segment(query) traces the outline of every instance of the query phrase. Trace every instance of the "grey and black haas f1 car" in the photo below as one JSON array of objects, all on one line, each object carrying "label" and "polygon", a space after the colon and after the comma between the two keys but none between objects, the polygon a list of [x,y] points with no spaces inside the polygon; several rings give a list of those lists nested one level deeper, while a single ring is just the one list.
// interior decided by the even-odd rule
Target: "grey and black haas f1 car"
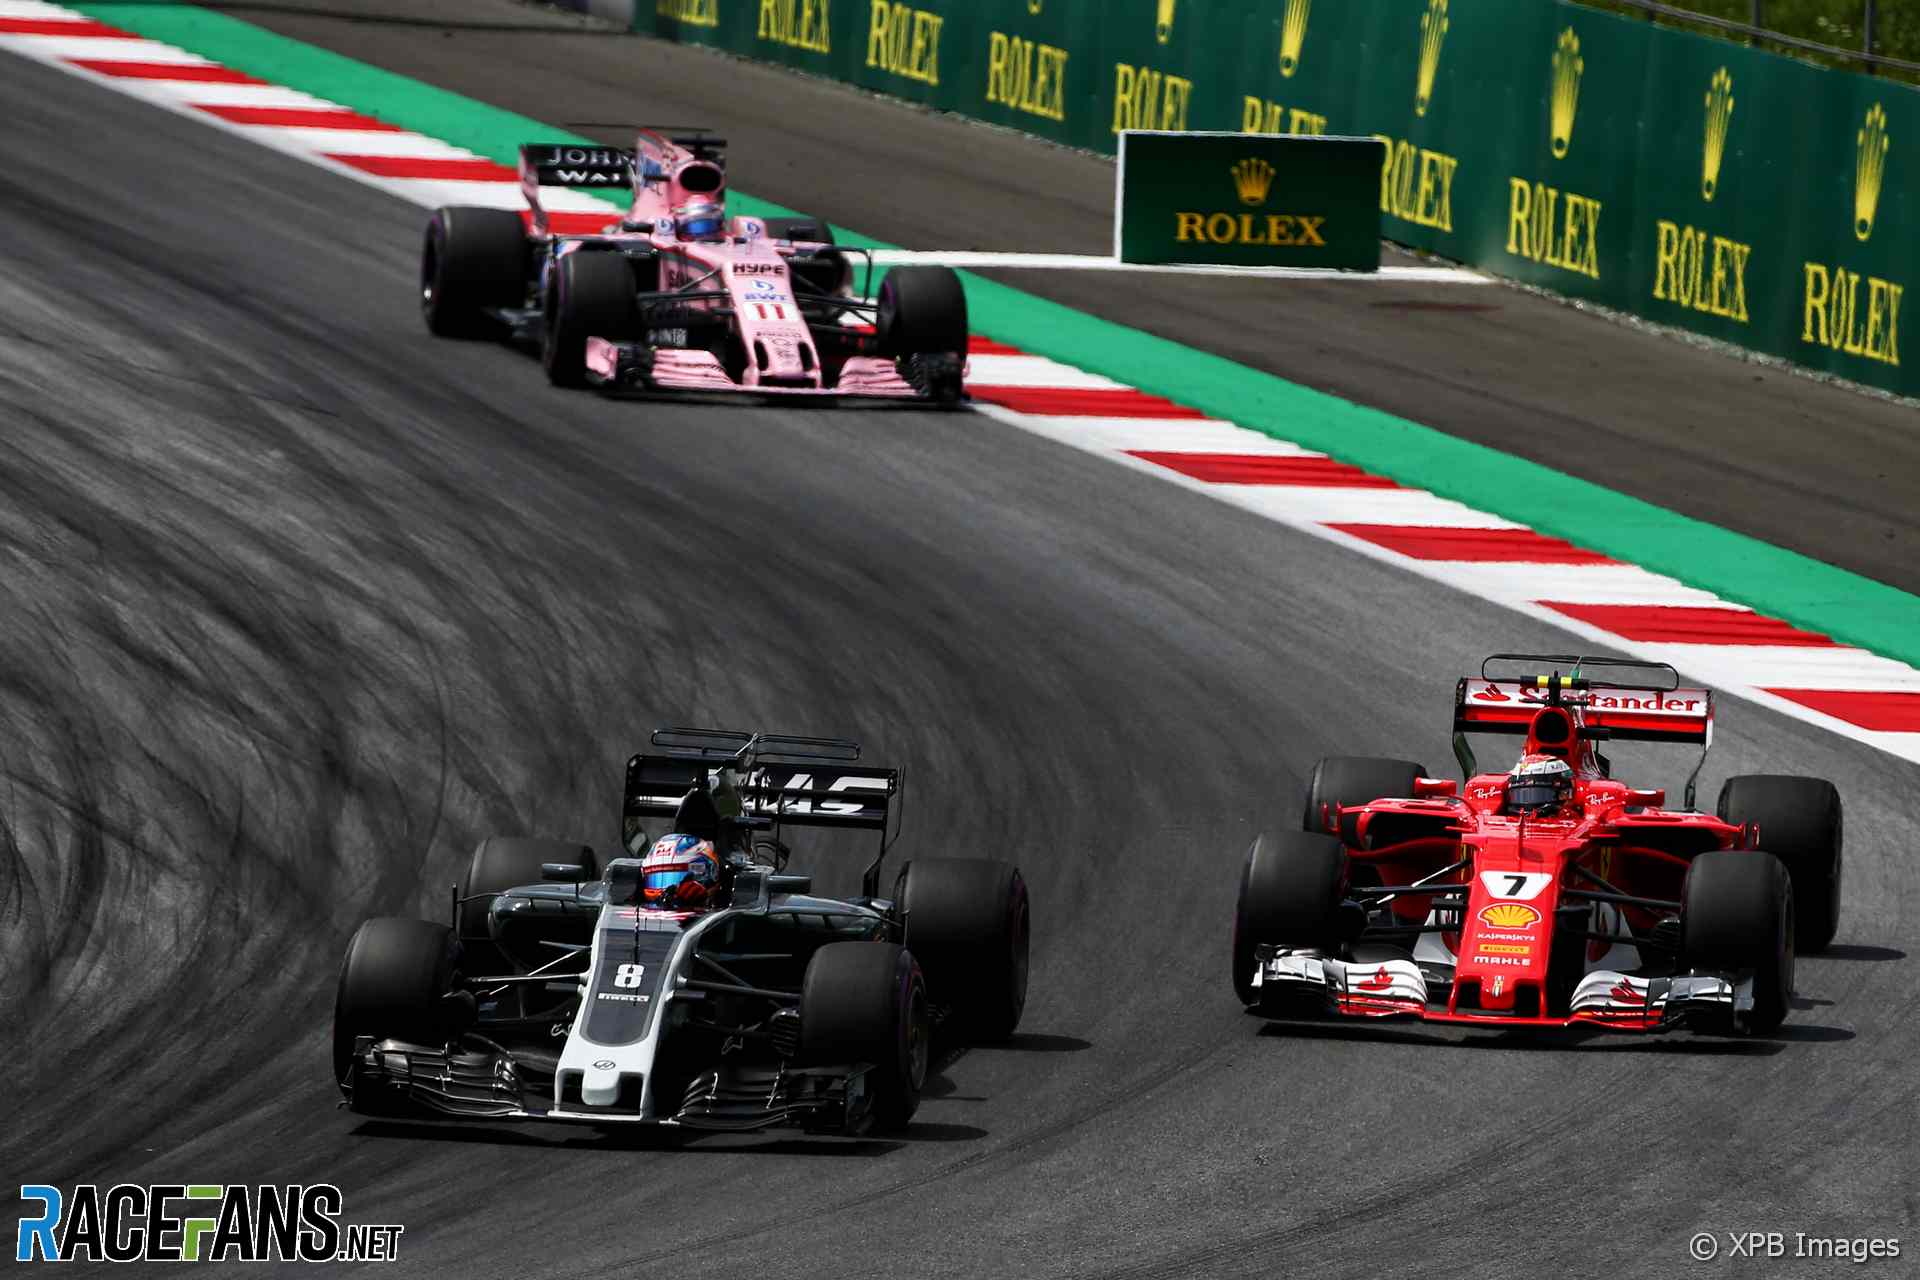
[{"label": "grey and black haas f1 car", "polygon": [[[873,293],[874,262],[870,251],[836,244],[831,227],[817,218],[733,216],[726,210],[725,141],[700,131],[677,136],[641,128],[633,149],[558,144],[522,146],[519,169],[528,212],[474,207],[441,207],[429,219],[421,260],[420,299],[430,331],[445,337],[505,337],[538,348],[551,382],[615,392],[745,392],[765,396],[861,397],[953,403],[962,397],[969,341],[967,303],[960,277],[948,267],[893,267]],[[631,203],[623,217],[608,205],[599,214],[544,209],[540,192],[551,187],[608,192],[630,187]],[[863,260],[865,280],[856,282],[855,258]]]},{"label": "grey and black haas f1 car", "polygon": [[[785,1125],[845,1133],[901,1130],[916,1111],[933,1041],[1005,1039],[1018,1027],[1027,994],[1030,906],[1021,872],[1008,861],[926,858],[904,864],[886,897],[879,896],[882,865],[899,827],[900,773],[860,764],[858,745],[839,740],[671,728],[652,735],[657,752],[634,755],[627,766],[622,843],[627,853],[598,866],[591,848],[552,840],[493,837],[480,843],[454,896],[450,923],[384,917],[366,921],[350,941],[340,974],[333,1032],[333,1073],[354,1111],[746,1130]],[[789,872],[785,833],[797,826],[877,832],[878,846],[857,898],[816,896],[809,876]],[[669,834],[650,845],[644,827],[658,819]]]},{"label": "grey and black haas f1 car", "polygon": [[[1714,1033],[1766,1033],[1781,1025],[1793,992],[1795,950],[1824,948],[1838,928],[1842,847],[1841,797],[1830,781],[1759,774],[1728,779],[1714,815],[1695,810],[1695,788],[1711,739],[1714,700],[1707,689],[1681,687],[1677,671],[1664,664],[1550,655],[1495,655],[1455,687],[1453,736],[1465,787],[1406,760],[1336,757],[1318,762],[1308,786],[1301,830],[1255,841],[1242,871],[1232,943],[1233,988],[1247,1007],[1272,1019],[1407,1017],[1488,1027],[1584,1025],[1625,1031],[1655,1031],[1683,1025]],[[1617,781],[1602,747],[1621,740],[1694,744],[1701,748],[1680,808],[1668,808],[1665,792]],[[1480,773],[1468,742],[1469,733],[1523,738],[1522,757],[1509,773]]]}]

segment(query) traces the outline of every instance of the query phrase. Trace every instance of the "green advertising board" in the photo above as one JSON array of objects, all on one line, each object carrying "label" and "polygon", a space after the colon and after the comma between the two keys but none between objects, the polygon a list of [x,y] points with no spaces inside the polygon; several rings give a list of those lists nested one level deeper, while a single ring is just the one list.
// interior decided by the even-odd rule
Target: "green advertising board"
[{"label": "green advertising board", "polygon": [[1384,144],[1376,191],[1385,238],[1483,269],[1909,395],[1920,395],[1920,358],[1911,349],[1907,294],[1920,266],[1920,90],[1555,0],[772,0],[637,0],[636,29],[772,61],[1083,148],[1113,153],[1126,130],[1363,135]]},{"label": "green advertising board", "polygon": [[1381,221],[1377,195],[1384,150],[1377,139],[1210,132],[1128,131],[1119,136],[1116,194],[1116,257],[1130,263],[1379,270]]}]

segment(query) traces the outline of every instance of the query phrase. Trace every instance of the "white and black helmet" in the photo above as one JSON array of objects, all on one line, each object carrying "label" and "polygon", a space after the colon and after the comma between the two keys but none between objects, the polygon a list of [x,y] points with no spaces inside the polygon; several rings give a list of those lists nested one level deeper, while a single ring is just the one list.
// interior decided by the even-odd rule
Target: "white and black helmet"
[{"label": "white and black helmet", "polygon": [[1512,813],[1536,813],[1557,808],[1572,798],[1574,788],[1572,769],[1564,759],[1544,754],[1532,754],[1523,757],[1509,774],[1506,792],[1506,809]]}]

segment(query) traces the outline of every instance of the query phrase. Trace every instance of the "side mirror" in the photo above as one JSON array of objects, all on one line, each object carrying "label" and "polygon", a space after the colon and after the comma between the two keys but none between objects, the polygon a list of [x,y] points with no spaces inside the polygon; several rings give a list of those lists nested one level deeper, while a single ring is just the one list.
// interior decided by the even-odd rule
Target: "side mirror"
[{"label": "side mirror", "polygon": [[588,878],[585,867],[578,864],[548,862],[542,864],[542,879],[549,882],[568,883],[580,883]]},{"label": "side mirror", "polygon": [[1459,783],[1452,779],[1420,777],[1414,781],[1414,799],[1431,799],[1457,797],[1459,793]]},{"label": "side mirror", "polygon": [[1649,789],[1629,789],[1626,798],[1628,805],[1637,807],[1664,808],[1666,804],[1666,793],[1664,788],[1651,788]]}]

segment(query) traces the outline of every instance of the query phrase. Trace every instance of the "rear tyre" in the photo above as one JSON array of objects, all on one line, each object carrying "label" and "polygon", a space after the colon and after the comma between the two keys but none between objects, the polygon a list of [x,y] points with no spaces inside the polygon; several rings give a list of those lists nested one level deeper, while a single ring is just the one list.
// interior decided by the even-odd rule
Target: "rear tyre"
[{"label": "rear tyre", "polygon": [[[851,267],[845,255],[836,251],[829,251],[810,258],[789,259],[789,266],[795,281],[806,290],[818,294],[837,296],[845,292],[851,282]],[[823,219],[808,217],[766,219],[767,234],[770,238],[832,245],[836,243],[833,228]]]},{"label": "rear tyre", "polygon": [[1729,778],[1720,792],[1717,815],[1729,823],[1753,823],[1757,829],[1757,843],[1784,862],[1792,879],[1796,914],[1796,948],[1813,953],[1829,946],[1839,925],[1843,860],[1843,815],[1840,794],[1831,782],[1816,778],[1776,775],[1746,775]]},{"label": "rear tyre", "polygon": [[504,327],[486,311],[490,308],[517,308],[525,305],[529,275],[530,250],[524,226],[517,212],[488,208],[442,207],[431,216],[425,233],[420,272],[420,293],[423,319],[431,332],[442,337],[496,337],[504,334]]},{"label": "rear tyre", "polygon": [[1412,798],[1416,779],[1427,775],[1424,765],[1412,761],[1384,758],[1352,757],[1328,757],[1317,762],[1310,776],[1305,798],[1301,830],[1338,835],[1337,827],[1330,819],[1336,816],[1339,806],[1363,805],[1381,799]]},{"label": "rear tyre", "polygon": [[1255,841],[1244,864],[1237,897],[1232,942],[1232,979],[1236,995],[1247,1006],[1255,1002],[1255,948],[1262,945],[1333,951],[1345,937],[1342,907],[1346,891],[1347,857],[1338,839],[1318,833],[1282,832],[1273,837],[1263,836]]},{"label": "rear tyre", "polygon": [[508,889],[542,882],[545,862],[582,865],[588,880],[598,879],[599,871],[595,852],[588,846],[560,840],[493,836],[482,840],[476,847],[457,891],[461,901],[457,914],[457,934],[464,948],[470,974],[509,973],[513,963],[492,941],[489,918],[493,898]]},{"label": "rear tyre", "polygon": [[1714,850],[1697,855],[1688,870],[1683,894],[1682,955],[1688,967],[1709,971],[1752,973],[1754,1005],[1744,1030],[1763,1034],[1775,1030],[1784,1020],[1793,989],[1795,954],[1795,906],[1793,882],[1785,865],[1769,852],[1741,850]]},{"label": "rear tyre", "polygon": [[637,289],[634,274],[623,254],[575,250],[558,259],[551,270],[545,306],[545,331],[542,346],[542,361],[551,384],[564,387],[586,386],[586,342],[592,337],[616,340],[629,336],[633,327]]},{"label": "rear tyre", "polygon": [[919,354],[964,354],[968,347],[969,324],[966,297],[959,276],[951,268],[924,266],[894,267],[882,282],[879,295],[876,329],[881,350],[890,357],[901,358]]},{"label": "rear tyre", "polygon": [[996,860],[931,858],[915,860],[903,867],[895,895],[906,913],[905,942],[924,969],[932,998],[950,1010],[949,1017],[962,1033],[976,1041],[1003,1041],[1014,1033],[1023,1014],[1028,984],[1031,928],[1031,901],[1021,873],[1013,864]]},{"label": "rear tyre", "polygon": [[360,1035],[429,1045],[445,1041],[447,1027],[439,1009],[439,997],[449,989],[459,958],[458,944],[447,926],[414,919],[376,917],[362,924],[349,943],[338,980],[333,1029],[333,1065],[335,1078],[355,1110],[375,1115],[389,1109],[380,1098],[353,1095],[346,1086],[354,1042]]},{"label": "rear tyre", "polygon": [[908,949],[891,943],[843,942],[822,946],[810,960],[802,986],[800,1059],[811,1065],[872,1064],[865,1078],[873,1127],[883,1133],[904,1130],[917,1108],[928,1067],[931,1037],[926,987],[918,964]]}]

